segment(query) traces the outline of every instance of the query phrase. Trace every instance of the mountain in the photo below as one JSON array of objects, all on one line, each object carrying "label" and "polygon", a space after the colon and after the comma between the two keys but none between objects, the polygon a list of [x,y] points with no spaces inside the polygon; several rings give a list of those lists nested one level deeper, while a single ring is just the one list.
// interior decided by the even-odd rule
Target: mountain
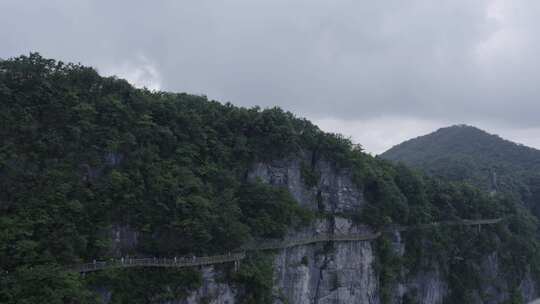
[{"label": "mountain", "polygon": [[514,143],[471,126],[463,125],[457,125],[437,130],[430,134],[412,139],[395,146],[380,155],[381,158],[403,163],[418,168],[431,175],[454,181],[466,181],[478,186],[487,191],[500,192],[517,196],[538,215],[540,215],[540,151],[523,145]]},{"label": "mountain", "polygon": [[[34,54],[0,61],[0,303],[344,303],[520,303],[537,297],[540,274],[540,244],[536,238],[539,223],[511,197],[493,196],[466,183],[450,183],[371,156],[340,135],[325,133],[308,121],[280,109],[242,108],[193,95],[136,89],[124,80],[100,76],[94,69],[77,64],[66,64]],[[158,267],[172,262],[214,261],[233,256],[243,256],[239,263],[199,264],[195,267]],[[89,263],[90,267],[115,266],[81,275],[80,263]],[[493,220],[482,226],[477,225],[487,218]]]}]

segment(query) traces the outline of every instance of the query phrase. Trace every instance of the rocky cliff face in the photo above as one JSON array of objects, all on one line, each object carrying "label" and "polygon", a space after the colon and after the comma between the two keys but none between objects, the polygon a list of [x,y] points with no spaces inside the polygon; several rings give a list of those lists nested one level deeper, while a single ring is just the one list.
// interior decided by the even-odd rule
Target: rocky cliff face
[{"label": "rocky cliff face", "polygon": [[218,280],[214,267],[205,267],[202,271],[202,275],[203,283],[201,287],[190,294],[188,298],[175,302],[163,303],[166,304],[197,304],[201,303],[218,304],[231,304],[236,303],[236,290],[231,286]]},{"label": "rocky cliff face", "polygon": [[[274,293],[277,297],[276,303],[379,303],[377,291],[378,287],[378,280],[374,266],[374,256],[370,242],[337,242],[326,244],[317,244],[306,246],[298,246],[283,250],[276,255],[274,261]],[[331,231],[339,233],[354,233],[369,228],[353,225],[349,219],[336,218],[332,221],[317,221],[312,228],[313,233],[327,233]]]},{"label": "rocky cliff face", "polygon": [[[274,258],[274,293],[276,297],[276,303],[296,303],[301,304],[322,303],[366,303],[371,304],[380,303],[380,289],[376,266],[376,258],[372,243],[368,241],[357,241],[355,242],[340,242],[299,246],[280,251]],[[341,233],[350,233],[365,232],[369,227],[354,224],[351,219],[340,217],[339,215],[356,215],[365,204],[363,189],[358,188],[353,182],[351,172],[346,169],[337,169],[331,163],[324,160],[313,161],[310,154],[303,157],[289,160],[255,164],[252,171],[248,173],[248,179],[253,180],[257,179],[275,186],[286,187],[301,205],[310,209],[332,214],[328,219],[318,221],[308,228],[294,234]],[[438,270],[435,270],[418,274],[395,286],[394,303],[402,303],[406,294],[415,293],[420,303],[441,303],[447,291],[447,287]],[[302,176],[302,166],[307,165],[320,176],[317,183],[308,188]],[[398,254],[403,254],[404,248],[398,233],[395,248]]]},{"label": "rocky cliff face", "polygon": [[[340,304],[359,303],[376,304],[381,303],[376,254],[373,241],[352,241],[348,242],[332,242],[298,246],[281,250],[274,256],[274,285],[273,292],[275,304]],[[345,169],[337,169],[329,162],[323,160],[313,161],[310,154],[294,159],[255,164],[247,175],[248,180],[253,181],[258,180],[275,186],[286,187],[302,207],[332,215],[315,221],[311,226],[289,233],[288,238],[310,237],[318,234],[371,232],[367,226],[356,224],[350,219],[343,216],[357,214],[365,204],[363,191],[353,183],[351,173]],[[408,269],[402,269],[398,282],[390,287],[391,303],[410,303],[441,304],[449,291],[446,279],[438,266],[434,265],[416,273],[408,273]],[[239,291],[218,279],[221,275],[212,267],[202,268],[203,276],[203,285],[188,297],[173,303],[184,304],[200,303],[221,304],[230,304],[237,303]],[[480,269],[486,276],[486,282],[476,296],[475,303],[500,303],[509,299],[508,288],[500,272],[496,255],[487,256]],[[133,245],[136,233],[124,227],[114,227],[114,239],[116,246]],[[534,283],[528,275],[521,284],[523,296],[526,300],[531,299],[537,294]],[[318,182],[308,187],[303,179],[302,167],[307,165],[318,174]],[[404,255],[405,246],[400,234],[395,232],[392,242],[393,250],[398,255]]]},{"label": "rocky cliff face", "polygon": [[[346,169],[338,170],[330,163],[326,161],[312,161],[310,154],[302,158],[295,158],[288,160],[275,161],[271,163],[258,163],[254,165],[252,170],[248,174],[248,180],[253,181],[258,180],[275,186],[286,187],[289,191],[299,203],[303,207],[316,211],[344,214],[346,213],[351,214],[359,212],[365,201],[362,193],[362,189],[358,189],[353,183],[351,177],[351,172]],[[319,177],[315,185],[308,187],[302,176],[302,165],[316,173]]]},{"label": "rocky cliff face", "polygon": [[[276,303],[379,303],[377,291],[378,281],[374,267],[374,255],[370,242],[338,242],[340,243],[320,244],[293,247],[283,250],[276,255],[274,262],[274,293],[277,297]],[[335,169],[328,161],[311,161],[311,155],[305,155],[307,157],[269,163],[257,163],[248,175],[249,181],[257,179],[275,186],[287,187],[301,206],[314,210],[334,214],[351,214],[358,213],[365,202],[361,190],[352,183],[350,171]],[[353,233],[367,228],[354,225],[351,220],[336,216],[323,220],[319,220],[300,234],[314,235],[321,233]],[[302,166],[308,166],[319,175],[319,180],[314,186],[308,187],[302,176]]]}]

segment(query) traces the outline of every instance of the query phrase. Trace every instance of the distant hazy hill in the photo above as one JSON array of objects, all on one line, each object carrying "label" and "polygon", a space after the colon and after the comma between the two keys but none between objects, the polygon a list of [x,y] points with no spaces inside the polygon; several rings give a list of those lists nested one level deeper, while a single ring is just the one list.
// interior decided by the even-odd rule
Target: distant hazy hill
[{"label": "distant hazy hill", "polygon": [[465,180],[473,183],[487,190],[510,192],[518,195],[534,209],[540,202],[540,151],[523,145],[514,143],[471,126],[463,125],[457,125],[437,130],[430,134],[412,139],[397,145],[380,155],[380,157],[390,160],[397,161],[416,167],[432,175],[438,176],[457,181]]}]

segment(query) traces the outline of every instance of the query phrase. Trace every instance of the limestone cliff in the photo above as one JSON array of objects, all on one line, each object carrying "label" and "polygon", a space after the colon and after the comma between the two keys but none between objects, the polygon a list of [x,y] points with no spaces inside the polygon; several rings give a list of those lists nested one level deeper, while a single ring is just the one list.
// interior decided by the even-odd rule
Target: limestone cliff
[{"label": "limestone cliff", "polygon": [[[273,259],[274,277],[273,295],[275,304],[341,304],[358,303],[377,304],[382,302],[375,245],[373,241],[352,241],[348,242],[331,242],[297,246],[277,251]],[[328,233],[354,233],[371,231],[369,227],[356,223],[352,219],[366,203],[362,190],[353,183],[351,173],[346,169],[338,169],[329,162],[322,160],[313,161],[311,155],[266,163],[260,162],[255,164],[246,176],[249,181],[259,180],[277,187],[286,187],[299,203],[303,207],[329,215],[314,221],[311,225],[300,230],[290,232],[287,238],[307,237]],[[427,263],[426,267],[413,273],[407,269],[402,269],[397,281],[390,287],[392,303],[411,303],[442,304],[449,291],[447,279],[437,263]],[[175,304],[209,303],[216,304],[237,304],[241,291],[221,280],[222,274],[213,267],[202,268],[203,278],[203,286],[194,291],[185,299],[179,299]],[[475,303],[502,303],[510,298],[507,284],[503,279],[496,253],[484,258],[484,263],[478,266],[485,277],[481,290],[475,291]],[[121,246],[133,247],[136,233],[125,227],[115,227],[113,238],[116,250]],[[526,300],[534,298],[537,294],[534,282],[527,273],[521,284],[522,297]],[[392,237],[392,247],[396,255],[403,256],[406,249],[401,234],[396,232]],[[307,166],[317,174],[317,182],[308,187],[302,175],[302,166]]]}]

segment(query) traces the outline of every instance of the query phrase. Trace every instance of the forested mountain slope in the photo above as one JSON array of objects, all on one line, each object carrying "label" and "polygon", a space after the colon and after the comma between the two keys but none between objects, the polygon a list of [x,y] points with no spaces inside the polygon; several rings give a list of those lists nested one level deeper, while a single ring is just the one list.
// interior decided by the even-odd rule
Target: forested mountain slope
[{"label": "forested mountain slope", "polygon": [[[278,109],[241,108],[197,96],[135,89],[124,80],[100,77],[92,68],[45,59],[38,54],[0,61],[0,303],[207,303],[253,303],[357,303],[363,299],[372,303],[518,303],[535,295],[539,271],[537,221],[511,197],[491,196],[467,184],[446,182],[370,156],[342,136],[323,132],[310,122]],[[473,227],[436,228],[432,230],[385,235],[375,242],[357,242],[310,245],[268,253],[252,252],[237,272],[230,266],[199,269],[119,269],[82,276],[69,270],[69,266],[78,262],[132,256],[157,256],[206,255],[227,253],[256,238],[282,238],[300,234],[332,233],[340,229],[373,231],[387,224],[411,225],[445,220],[495,218],[504,217],[504,222],[478,230]]]},{"label": "forested mountain slope", "polygon": [[404,163],[420,169],[432,175],[455,181],[465,181],[473,183],[485,190],[503,192],[515,195],[529,206],[536,214],[540,216],[540,151],[532,148],[505,140],[496,135],[489,134],[472,126],[459,125],[440,129],[430,134],[413,139],[397,145],[379,156],[383,158]]}]

